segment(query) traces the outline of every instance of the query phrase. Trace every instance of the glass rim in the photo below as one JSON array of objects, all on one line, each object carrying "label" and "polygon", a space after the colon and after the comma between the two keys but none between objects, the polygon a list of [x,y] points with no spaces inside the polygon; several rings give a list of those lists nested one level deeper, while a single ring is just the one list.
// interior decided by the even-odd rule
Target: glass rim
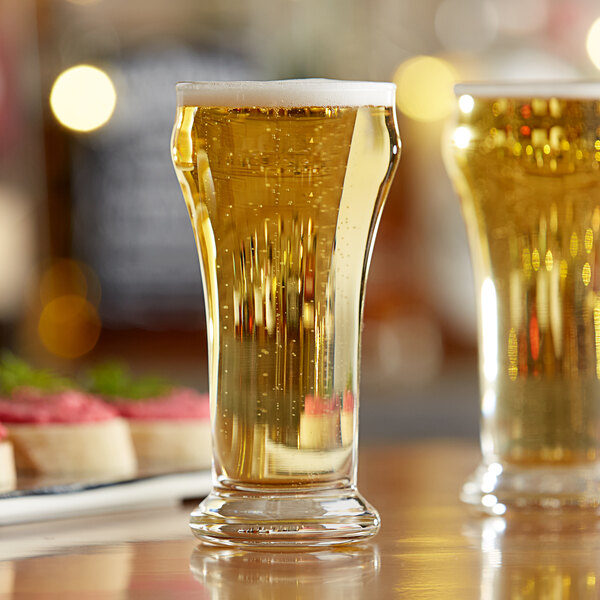
[{"label": "glass rim", "polygon": [[554,98],[600,100],[600,80],[516,80],[512,81],[498,81],[464,82],[459,83],[454,86],[454,92],[456,96],[468,95],[483,98]]},{"label": "glass rim", "polygon": [[379,82],[325,79],[289,79],[285,80],[233,81],[183,81],[176,84],[177,105],[217,106],[242,108],[251,106],[278,107],[330,106],[364,106],[368,105],[387,106],[394,106],[396,85],[390,82]]}]

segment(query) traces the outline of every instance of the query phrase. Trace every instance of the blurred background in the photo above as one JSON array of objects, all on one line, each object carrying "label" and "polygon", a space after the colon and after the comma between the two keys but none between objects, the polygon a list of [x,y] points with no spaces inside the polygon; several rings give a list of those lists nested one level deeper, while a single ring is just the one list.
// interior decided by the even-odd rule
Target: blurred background
[{"label": "blurred background", "polygon": [[157,373],[204,390],[208,389],[203,299],[196,250],[183,199],[170,162],[169,141],[175,110],[174,84],[180,80],[260,79],[314,77],[396,81],[403,154],[376,240],[366,298],[362,375],[361,437],[369,441],[428,436],[477,436],[478,408],[475,307],[468,251],[458,201],[445,174],[440,153],[440,134],[453,105],[452,85],[459,80],[599,78],[600,59],[600,5],[593,0],[169,0],[0,0],[0,344],[37,364],[72,373],[102,358],[122,358],[138,373]]}]

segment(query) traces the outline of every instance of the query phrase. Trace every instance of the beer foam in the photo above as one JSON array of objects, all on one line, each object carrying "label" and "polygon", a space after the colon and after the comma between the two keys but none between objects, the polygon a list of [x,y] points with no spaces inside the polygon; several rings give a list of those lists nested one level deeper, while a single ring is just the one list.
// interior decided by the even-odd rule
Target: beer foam
[{"label": "beer foam", "polygon": [[554,98],[600,100],[600,81],[581,80],[565,81],[514,81],[510,82],[462,83],[455,86],[454,91],[457,96],[466,95],[485,98]]},{"label": "beer foam", "polygon": [[321,79],[297,79],[295,80],[263,81],[184,82],[178,83],[176,87],[178,106],[215,106],[235,108],[260,107],[279,107],[286,108],[312,106],[394,106],[396,85],[391,83],[348,81]]}]

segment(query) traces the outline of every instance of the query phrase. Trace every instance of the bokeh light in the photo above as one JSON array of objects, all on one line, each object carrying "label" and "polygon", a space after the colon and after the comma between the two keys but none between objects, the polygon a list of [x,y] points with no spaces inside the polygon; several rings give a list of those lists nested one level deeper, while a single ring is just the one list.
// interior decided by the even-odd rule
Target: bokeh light
[{"label": "bokeh light", "polygon": [[397,86],[397,103],[400,110],[409,117],[415,120],[427,122],[435,121],[445,118],[452,112],[455,102],[453,87],[457,80],[457,75],[454,69],[447,61],[430,56],[416,56],[406,61],[399,66],[394,75],[394,81]]},{"label": "bokeh light", "polygon": [[75,295],[65,295],[54,299],[44,306],[38,324],[38,331],[42,342],[48,351],[60,357],[72,359],[82,356],[94,348],[100,335],[101,323],[95,307],[83,297]]},{"label": "bokeh light", "polygon": [[101,294],[101,286],[97,275],[89,265],[73,259],[62,258],[51,261],[44,269],[40,279],[39,288],[40,299],[43,306],[59,296],[68,295],[78,295],[84,297],[95,306],[99,305]]},{"label": "bokeh light", "polygon": [[90,65],[77,65],[61,73],[55,81],[50,94],[50,104],[53,112],[58,121],[66,127],[75,131],[86,132],[94,130],[107,123],[112,116],[116,103],[117,96],[113,82],[105,72]]},{"label": "bokeh light", "polygon": [[60,259],[51,263],[42,274],[39,287],[40,299],[44,306],[56,298],[65,295],[75,295],[87,297],[87,283],[85,275],[77,262],[73,260],[65,259]]},{"label": "bokeh light", "polygon": [[600,18],[598,18],[593,23],[588,32],[586,43],[586,49],[589,57],[595,66],[600,70]]},{"label": "bokeh light", "polygon": [[472,137],[472,133],[470,128],[466,126],[460,126],[455,129],[452,135],[452,141],[458,148],[463,149],[467,148],[470,142]]},{"label": "bokeh light", "polygon": [[474,107],[474,100],[472,96],[467,94],[459,96],[458,102],[459,108],[462,112],[466,114],[471,113]]},{"label": "bokeh light", "polygon": [[48,351],[63,358],[77,358],[91,351],[97,342],[100,334],[101,324],[96,308],[100,301],[101,291],[99,280],[94,271],[86,264],[72,259],[62,258],[51,261],[42,272],[39,284],[39,296],[41,303],[41,311],[38,323],[38,331],[41,341]]}]

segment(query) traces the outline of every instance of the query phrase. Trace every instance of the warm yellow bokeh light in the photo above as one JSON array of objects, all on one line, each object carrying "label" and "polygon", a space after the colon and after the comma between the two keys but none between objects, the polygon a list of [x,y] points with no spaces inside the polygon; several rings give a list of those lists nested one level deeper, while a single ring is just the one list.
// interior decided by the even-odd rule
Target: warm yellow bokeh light
[{"label": "warm yellow bokeh light", "polygon": [[100,319],[94,306],[84,298],[76,295],[64,295],[56,298],[45,305],[40,316],[38,324],[38,330],[41,341],[50,352],[58,356],[66,358],[76,358],[82,356],[92,350],[96,344],[100,334],[101,324]]},{"label": "warm yellow bokeh light", "polygon": [[600,70],[600,18],[598,18],[589,29],[586,42],[586,49],[589,57],[595,66]]},{"label": "warm yellow bokeh light", "polygon": [[406,61],[399,66],[394,76],[394,81],[397,86],[397,103],[400,110],[409,117],[415,120],[428,122],[443,119],[449,115],[455,105],[455,99],[453,89],[457,76],[451,65],[447,62],[441,59],[429,56],[417,56]]},{"label": "warm yellow bokeh light", "polygon": [[43,269],[39,283],[39,295],[42,307],[59,296],[74,295],[84,297],[95,306],[99,305],[101,294],[101,286],[97,275],[90,266],[82,262],[68,258],[59,258],[51,261]]},{"label": "warm yellow bokeh light", "polygon": [[87,282],[84,274],[76,261],[68,259],[58,259],[50,264],[44,271],[41,277],[39,286],[41,305],[46,305],[54,299],[61,296],[68,295],[74,295],[83,297],[87,297]]},{"label": "warm yellow bokeh light", "polygon": [[53,112],[58,121],[66,127],[76,131],[87,132],[98,128],[105,124],[112,116],[116,103],[116,90],[110,78],[104,71],[89,65],[79,65],[66,70],[60,74],[53,85],[50,96],[50,104]]},{"label": "warm yellow bokeh light", "polygon": [[472,133],[470,128],[466,126],[460,126],[452,133],[452,140],[457,147],[461,149],[467,148],[472,138]]},{"label": "warm yellow bokeh light", "polygon": [[474,107],[474,99],[471,95],[465,94],[459,97],[458,102],[459,108],[463,113],[467,114],[471,113]]}]

